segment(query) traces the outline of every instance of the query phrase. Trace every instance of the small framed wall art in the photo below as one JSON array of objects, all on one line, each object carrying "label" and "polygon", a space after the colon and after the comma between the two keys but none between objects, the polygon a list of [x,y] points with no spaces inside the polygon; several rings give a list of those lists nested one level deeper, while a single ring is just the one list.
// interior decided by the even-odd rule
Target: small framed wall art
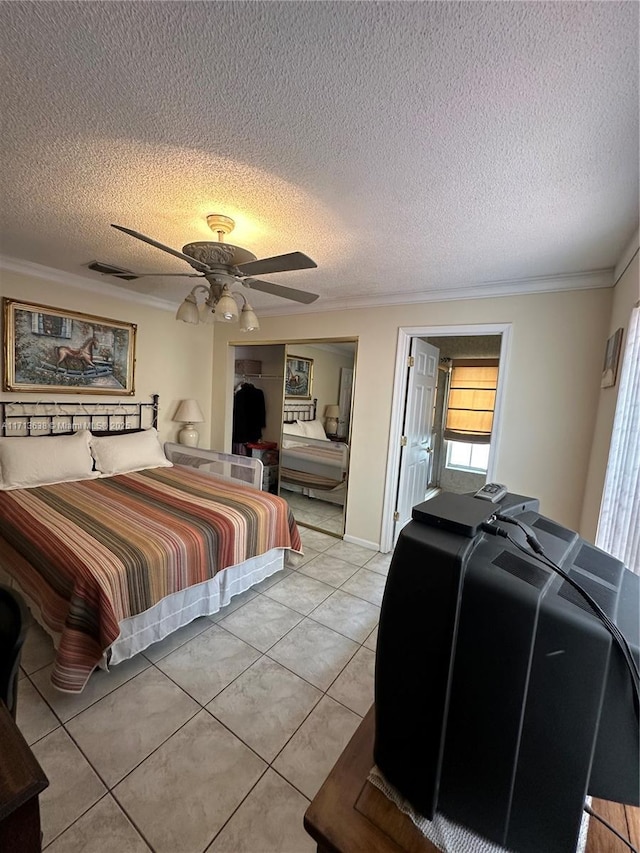
[{"label": "small framed wall art", "polygon": [[601,383],[601,388],[612,387],[616,383],[623,333],[623,329],[619,328],[608,340],[606,345]]},{"label": "small framed wall art", "polygon": [[4,365],[3,390],[10,391],[103,394],[114,396],[134,394],[134,378],[136,325],[52,307],[4,298]]},{"label": "small framed wall art", "polygon": [[313,369],[313,359],[308,358],[293,356],[286,356],[285,396],[288,398],[307,399],[312,399]]}]

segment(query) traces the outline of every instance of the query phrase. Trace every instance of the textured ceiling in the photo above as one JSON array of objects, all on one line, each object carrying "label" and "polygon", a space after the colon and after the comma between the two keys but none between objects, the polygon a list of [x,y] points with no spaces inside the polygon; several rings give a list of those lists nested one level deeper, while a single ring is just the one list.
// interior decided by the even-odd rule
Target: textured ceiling
[{"label": "textured ceiling", "polygon": [[[0,6],[2,156],[0,164],[1,254],[121,286],[85,269],[95,259],[139,271],[184,271],[183,263],[110,228],[111,221],[133,228],[177,249],[189,241],[212,239],[204,217],[214,211],[234,217],[238,223],[230,240],[261,257],[299,249],[317,260],[319,269],[268,276],[272,281],[321,293],[312,311],[348,297],[427,293],[498,281],[559,275],[613,267],[638,222],[638,4],[634,2],[143,2],[1,2]],[[154,277],[120,285],[178,303],[189,288],[188,279]],[[254,295],[257,307],[294,307],[274,296]]]}]

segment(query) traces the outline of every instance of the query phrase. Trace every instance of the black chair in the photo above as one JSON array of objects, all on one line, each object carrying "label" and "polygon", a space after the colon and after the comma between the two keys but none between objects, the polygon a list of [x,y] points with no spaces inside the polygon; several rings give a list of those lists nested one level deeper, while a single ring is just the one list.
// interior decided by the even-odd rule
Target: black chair
[{"label": "black chair", "polygon": [[23,599],[16,591],[0,584],[0,700],[4,701],[14,720],[16,717],[19,662],[29,622],[28,611]]}]

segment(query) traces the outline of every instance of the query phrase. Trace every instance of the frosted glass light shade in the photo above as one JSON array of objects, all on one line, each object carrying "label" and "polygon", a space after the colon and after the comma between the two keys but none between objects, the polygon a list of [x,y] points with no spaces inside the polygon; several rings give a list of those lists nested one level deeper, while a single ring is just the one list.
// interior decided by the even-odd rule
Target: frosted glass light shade
[{"label": "frosted glass light shade", "polygon": [[241,311],[240,322],[240,330],[244,332],[248,332],[256,330],[260,328],[257,316],[250,305],[246,301]]},{"label": "frosted glass light shade", "polygon": [[226,286],[225,286],[221,296],[216,305],[216,318],[223,322],[232,322],[238,319],[238,305]]},{"label": "frosted glass light shade", "polygon": [[189,294],[180,306],[176,314],[176,319],[191,324],[198,324],[200,320],[198,309],[197,302],[193,294]]}]

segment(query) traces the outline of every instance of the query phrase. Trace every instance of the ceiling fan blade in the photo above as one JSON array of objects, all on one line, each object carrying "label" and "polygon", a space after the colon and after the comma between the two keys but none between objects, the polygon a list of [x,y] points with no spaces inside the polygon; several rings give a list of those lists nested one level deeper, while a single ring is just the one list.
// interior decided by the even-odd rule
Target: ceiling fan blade
[{"label": "ceiling fan blade", "polygon": [[319,295],[283,286],[270,282],[251,278],[247,278],[242,281],[243,285],[251,289],[299,302],[305,304],[309,304],[317,300]]},{"label": "ceiling fan blade", "polygon": [[244,263],[238,264],[237,267],[243,275],[264,274],[269,274],[279,272],[312,268],[317,267],[317,264],[307,256],[299,252],[294,252],[286,254]]},{"label": "ceiling fan blade", "polygon": [[170,248],[147,236],[135,231],[119,225],[112,224],[111,226],[120,231],[149,244],[174,256],[186,261],[194,268],[202,272],[211,272],[210,268],[206,265],[177,250]]},{"label": "ceiling fan blade", "polygon": [[[136,278],[145,277],[199,277],[205,277],[205,273],[162,273],[133,273]],[[117,276],[118,278],[117,274],[113,274]]]}]

